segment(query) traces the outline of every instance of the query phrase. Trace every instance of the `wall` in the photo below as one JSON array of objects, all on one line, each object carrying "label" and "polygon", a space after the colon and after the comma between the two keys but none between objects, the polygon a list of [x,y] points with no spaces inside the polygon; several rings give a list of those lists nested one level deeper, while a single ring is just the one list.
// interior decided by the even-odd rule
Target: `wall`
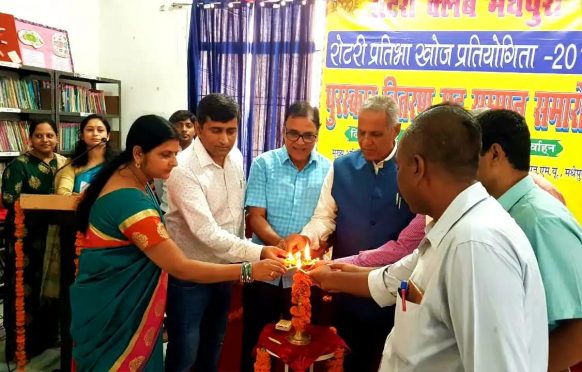
[{"label": "wall", "polygon": [[[132,122],[140,115],[154,113],[168,118],[175,110],[187,108],[187,48],[191,6],[175,9],[168,9],[172,1],[141,0],[0,0],[0,12],[9,13],[24,19],[67,30],[76,72],[118,79],[122,81],[122,144]],[[313,104],[318,101],[321,85],[319,78],[322,56],[318,53],[314,59],[313,83],[311,88]],[[320,22],[317,32],[318,50],[322,49],[324,22]],[[318,0],[318,19],[324,19],[325,1]],[[165,11],[159,10],[163,4]],[[118,123],[112,122],[115,128]]]},{"label": "wall", "polygon": [[[169,2],[146,0],[2,0],[0,4],[0,12],[8,13],[20,18],[63,29],[68,31],[73,59],[76,72],[119,79],[122,83],[122,144],[130,124],[139,116],[148,113],[154,113],[168,118],[175,110],[187,108],[187,77],[186,68],[190,7],[168,10]],[[161,4],[165,4],[166,11],[160,11]]]},{"label": "wall", "polygon": [[146,0],[101,0],[100,39],[100,75],[122,80],[122,142],[124,143],[128,128],[137,117],[144,114],[154,113],[168,118],[177,109],[187,109],[187,52],[190,10],[190,6],[179,9],[160,11],[160,5],[165,4],[167,9],[169,2]]},{"label": "wall", "polygon": [[94,75],[99,73],[100,37],[100,30],[101,8],[99,0],[54,0],[50,1],[42,0],[1,0],[0,5],[0,12],[11,14],[17,17],[68,31],[74,66],[76,71]]}]

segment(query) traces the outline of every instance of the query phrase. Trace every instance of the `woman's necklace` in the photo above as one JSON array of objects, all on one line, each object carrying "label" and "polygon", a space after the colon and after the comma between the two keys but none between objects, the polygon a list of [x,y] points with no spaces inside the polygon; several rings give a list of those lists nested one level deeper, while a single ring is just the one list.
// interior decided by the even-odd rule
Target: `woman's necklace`
[{"label": "woman's necklace", "polygon": [[128,166],[128,167],[130,171],[131,172],[138,183],[141,186],[143,185],[143,189],[145,191],[147,183],[147,181],[145,182],[143,182],[140,178],[135,172],[132,167],[133,166]]},{"label": "woman's necklace", "polygon": [[[148,182],[146,181],[143,187],[143,192],[153,201],[155,205],[159,207],[159,204],[157,200],[153,195],[153,193],[150,188],[149,190]],[[135,172],[131,166],[128,166],[128,167],[133,175],[140,185],[140,187],[143,181],[140,178]]]}]

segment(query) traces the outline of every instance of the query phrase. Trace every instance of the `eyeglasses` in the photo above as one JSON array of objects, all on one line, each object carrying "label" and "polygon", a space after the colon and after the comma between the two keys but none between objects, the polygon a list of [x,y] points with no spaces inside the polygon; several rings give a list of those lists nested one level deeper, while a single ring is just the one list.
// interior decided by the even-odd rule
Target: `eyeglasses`
[{"label": "eyeglasses", "polygon": [[302,138],[305,143],[312,143],[316,141],[317,137],[317,135],[309,133],[303,134],[301,134],[296,131],[285,131],[286,138],[291,141],[295,142],[299,140],[299,138]]}]

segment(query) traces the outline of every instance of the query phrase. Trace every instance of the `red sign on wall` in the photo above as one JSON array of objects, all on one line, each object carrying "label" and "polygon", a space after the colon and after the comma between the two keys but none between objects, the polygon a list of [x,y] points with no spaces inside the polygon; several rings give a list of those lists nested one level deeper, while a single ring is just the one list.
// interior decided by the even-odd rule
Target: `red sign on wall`
[{"label": "red sign on wall", "polygon": [[15,20],[13,16],[9,14],[0,13],[0,61],[5,62],[20,63],[22,62],[20,48],[16,29]]}]

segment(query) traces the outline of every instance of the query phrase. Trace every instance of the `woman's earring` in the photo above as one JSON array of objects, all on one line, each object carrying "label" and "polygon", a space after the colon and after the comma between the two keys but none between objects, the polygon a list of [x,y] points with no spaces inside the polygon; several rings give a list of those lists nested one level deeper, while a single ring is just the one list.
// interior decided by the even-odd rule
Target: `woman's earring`
[{"label": "woman's earring", "polygon": [[139,169],[141,167],[141,163],[140,162],[136,162],[136,167]]}]

